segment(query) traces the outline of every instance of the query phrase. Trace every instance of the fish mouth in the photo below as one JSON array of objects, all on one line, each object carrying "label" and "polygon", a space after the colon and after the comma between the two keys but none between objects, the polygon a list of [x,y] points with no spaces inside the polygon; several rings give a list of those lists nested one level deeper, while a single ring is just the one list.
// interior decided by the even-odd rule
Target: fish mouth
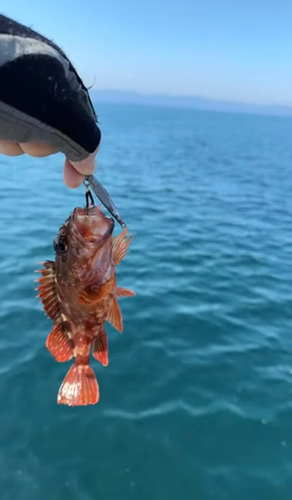
[{"label": "fish mouth", "polygon": [[105,216],[101,211],[100,207],[94,206],[87,208],[81,208],[79,207],[75,208],[72,214],[72,220],[80,236],[84,237],[83,238],[101,246],[112,234],[114,229],[115,224],[113,219]]}]

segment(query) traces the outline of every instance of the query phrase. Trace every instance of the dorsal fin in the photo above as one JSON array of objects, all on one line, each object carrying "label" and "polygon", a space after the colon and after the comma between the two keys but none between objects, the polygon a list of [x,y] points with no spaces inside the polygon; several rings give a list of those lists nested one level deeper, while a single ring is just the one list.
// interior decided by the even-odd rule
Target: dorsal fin
[{"label": "dorsal fin", "polygon": [[73,356],[73,350],[74,346],[73,341],[69,338],[69,334],[64,322],[60,324],[55,324],[46,341],[46,346],[49,351],[55,359],[59,362],[64,362],[70,360]]},{"label": "dorsal fin", "polygon": [[126,255],[129,248],[129,246],[133,238],[131,235],[126,236],[128,230],[127,226],[120,235],[113,237],[112,249],[113,255],[114,264],[117,266],[125,256]]},{"label": "dorsal fin", "polygon": [[61,314],[59,298],[56,289],[56,284],[55,265],[54,261],[46,261],[41,263],[46,267],[37,271],[43,275],[35,282],[39,282],[39,286],[35,289],[40,293],[36,296],[41,299],[44,307],[43,308],[48,316],[55,322],[59,322],[61,318]]}]

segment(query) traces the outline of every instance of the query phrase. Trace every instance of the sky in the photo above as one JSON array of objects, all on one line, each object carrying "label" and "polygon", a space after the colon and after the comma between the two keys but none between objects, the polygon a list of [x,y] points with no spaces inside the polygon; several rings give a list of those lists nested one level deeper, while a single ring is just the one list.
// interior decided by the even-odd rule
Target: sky
[{"label": "sky", "polygon": [[51,0],[44,2],[37,0],[14,0],[5,4],[0,13],[31,27],[59,45],[71,60],[86,86],[103,89],[123,90],[154,94],[194,96],[253,104],[292,105],[292,0],[175,0],[73,0]]}]

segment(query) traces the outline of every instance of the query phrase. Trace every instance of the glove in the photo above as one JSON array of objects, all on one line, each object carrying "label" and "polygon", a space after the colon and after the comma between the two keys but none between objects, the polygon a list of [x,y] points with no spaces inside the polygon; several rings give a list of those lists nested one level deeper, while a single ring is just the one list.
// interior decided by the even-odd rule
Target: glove
[{"label": "glove", "polygon": [[101,133],[97,123],[97,118],[87,90],[73,66],[62,50],[49,40],[32,30],[0,14],[0,140],[13,141],[17,143],[42,143],[64,154],[69,162],[74,164],[92,157],[98,149],[101,138]]}]

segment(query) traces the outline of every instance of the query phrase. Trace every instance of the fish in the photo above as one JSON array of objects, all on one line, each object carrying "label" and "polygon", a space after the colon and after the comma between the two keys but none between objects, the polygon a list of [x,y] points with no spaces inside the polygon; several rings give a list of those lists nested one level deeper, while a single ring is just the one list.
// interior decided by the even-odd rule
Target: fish
[{"label": "fish", "polygon": [[99,386],[94,372],[90,364],[91,355],[103,365],[107,366],[109,362],[107,334],[105,330],[105,322],[110,323],[119,333],[123,332],[123,318],[117,298],[135,296],[133,291],[117,285],[116,268],[126,255],[133,238],[125,227],[121,234],[113,236],[114,220],[102,213],[100,206],[76,207],[60,228],[53,242],[55,260],[47,260],[40,263],[43,267],[37,270],[42,276],[36,280],[38,296],[46,314],[53,322],[52,329],[46,340],[46,347],[57,362],[65,362],[74,360],[59,389],[56,403],[71,406],[83,406],[97,404],[100,398]]}]

